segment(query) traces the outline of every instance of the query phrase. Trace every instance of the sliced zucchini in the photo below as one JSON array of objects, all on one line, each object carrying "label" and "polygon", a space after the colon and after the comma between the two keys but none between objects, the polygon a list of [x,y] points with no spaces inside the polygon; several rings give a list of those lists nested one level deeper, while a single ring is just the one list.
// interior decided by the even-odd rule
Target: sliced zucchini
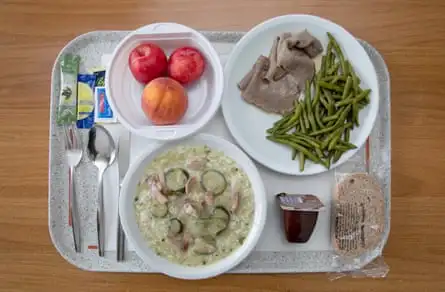
[{"label": "sliced zucchini", "polygon": [[168,208],[167,204],[162,204],[156,201],[153,201],[152,205],[150,206],[150,210],[153,215],[154,216],[160,218],[164,217],[166,216],[168,212]]},{"label": "sliced zucchini", "polygon": [[185,186],[190,176],[188,172],[184,169],[180,168],[173,168],[168,170],[165,174],[165,183],[168,190],[168,194],[173,194],[177,195],[179,193],[184,193],[185,191]]},{"label": "sliced zucchini", "polygon": [[178,219],[174,218],[170,220],[169,233],[173,235],[177,235],[181,233],[182,233],[183,229],[183,225],[181,221]]},{"label": "sliced zucchini", "polygon": [[209,218],[208,232],[213,235],[218,235],[222,233],[223,231],[227,229],[229,222],[229,221],[219,218],[211,218],[210,220]]},{"label": "sliced zucchini", "polygon": [[200,237],[196,238],[195,243],[193,247],[193,252],[200,255],[208,255],[213,254],[216,250],[216,244],[215,240],[210,237]]},{"label": "sliced zucchini", "polygon": [[211,169],[209,170],[205,170],[201,175],[200,181],[202,189],[207,192],[211,192],[216,196],[220,195],[226,190],[227,186],[227,181],[224,175],[224,174],[219,171]]},{"label": "sliced zucchini", "polygon": [[216,206],[213,212],[212,217],[213,218],[218,218],[223,220],[227,222],[227,224],[230,220],[230,214],[225,207],[221,206]]},{"label": "sliced zucchini", "polygon": [[203,236],[208,235],[209,231],[208,230],[209,223],[209,219],[198,219],[196,220],[191,220],[189,224],[187,224],[187,228],[190,233],[194,236]]}]

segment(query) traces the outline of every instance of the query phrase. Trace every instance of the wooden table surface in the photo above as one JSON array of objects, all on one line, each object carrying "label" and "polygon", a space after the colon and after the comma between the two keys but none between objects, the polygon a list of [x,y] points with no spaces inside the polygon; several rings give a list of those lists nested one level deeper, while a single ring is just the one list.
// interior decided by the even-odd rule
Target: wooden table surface
[{"label": "wooden table surface", "polygon": [[[445,209],[444,181],[445,161],[445,91],[444,87],[445,49],[445,3],[440,0],[378,0],[374,1],[354,0],[187,0],[118,0],[73,1],[69,0],[0,0],[0,93],[0,291],[259,291],[432,291],[445,291],[445,221],[442,215]],[[148,23],[160,21],[175,21],[198,29],[217,30],[247,30],[261,21],[271,17],[290,13],[309,13],[328,18],[340,24],[356,36],[371,42],[383,55],[391,72],[392,90],[392,210],[391,235],[384,253],[384,260],[390,267],[389,276],[383,280],[345,278],[331,283],[325,274],[311,275],[229,275],[198,282],[185,282],[158,275],[113,274],[84,272],[66,262],[52,246],[47,228],[48,160],[48,125],[51,67],[59,51],[69,40],[82,33],[94,30],[133,29]]]}]

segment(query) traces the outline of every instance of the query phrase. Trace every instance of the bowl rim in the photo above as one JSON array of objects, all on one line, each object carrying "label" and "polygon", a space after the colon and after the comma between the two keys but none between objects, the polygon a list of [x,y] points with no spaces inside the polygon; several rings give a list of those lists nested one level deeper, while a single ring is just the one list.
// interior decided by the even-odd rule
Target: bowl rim
[{"label": "bowl rim", "polygon": [[[171,277],[190,280],[210,278],[224,273],[235,267],[249,255],[254,249],[259,240],[264,228],[267,214],[267,203],[266,190],[260,174],[254,162],[240,149],[237,146],[223,138],[208,134],[199,134],[188,139],[157,146],[147,150],[141,154],[132,162],[122,183],[121,193],[119,199],[119,213],[123,229],[129,242],[134,248],[135,252],[152,268],[159,272]],[[210,265],[195,267],[190,267],[183,265],[173,263],[159,256],[151,255],[146,252],[151,250],[146,241],[135,238],[131,230],[136,228],[139,232],[137,237],[141,236],[134,214],[134,209],[132,205],[134,194],[129,192],[130,184],[138,183],[139,177],[137,172],[158,155],[163,152],[180,145],[188,145],[189,142],[193,145],[212,143],[219,146],[218,150],[225,152],[225,155],[232,158],[231,153],[235,156],[240,156],[242,161],[235,160],[244,170],[252,185],[254,192],[254,214],[253,223],[244,243],[236,250],[224,258]],[[131,207],[127,206],[131,203]]]},{"label": "bowl rim", "polygon": [[[128,34],[121,40],[113,51],[109,64],[107,66],[107,73],[105,76],[105,85],[108,101],[110,106],[120,123],[127,129],[134,134],[159,141],[172,141],[182,139],[196,133],[212,120],[220,106],[223,94],[224,84],[224,72],[222,64],[218,54],[209,40],[200,32],[192,28],[179,23],[167,22],[160,22],[146,25],[136,29]],[[192,33],[197,38],[199,42],[206,47],[206,54],[210,55],[210,59],[206,65],[211,65],[215,73],[215,93],[206,97],[212,99],[211,103],[200,119],[195,123],[189,125],[184,129],[174,129],[176,125],[166,127],[158,126],[153,127],[158,129],[149,132],[134,128],[121,114],[114,102],[112,95],[110,76],[114,67],[115,59],[121,54],[122,49],[130,39],[137,35],[146,35],[153,34],[158,27],[170,27],[178,31],[183,32]],[[175,31],[166,32],[162,31],[163,34],[175,33]],[[175,135],[168,135],[174,131]]]},{"label": "bowl rim", "polygon": [[225,76],[230,76],[231,71],[236,70],[236,64],[235,59],[252,39],[258,37],[269,28],[282,23],[288,23],[293,21],[324,24],[322,26],[329,26],[344,37],[355,43],[366,56],[366,60],[369,64],[369,68],[373,71],[367,74],[372,74],[371,78],[375,79],[376,86],[372,89],[376,97],[375,106],[370,108],[367,119],[370,121],[364,125],[360,125],[361,131],[363,131],[363,138],[356,143],[357,148],[346,152],[339,160],[328,169],[323,169],[319,171],[315,170],[310,171],[306,170],[300,172],[298,168],[288,168],[284,165],[280,166],[279,163],[275,163],[271,160],[265,158],[252,148],[240,132],[236,129],[236,125],[231,117],[228,101],[225,101],[230,78],[226,78],[224,84],[224,94],[221,107],[225,122],[232,136],[240,147],[251,157],[257,162],[270,169],[282,174],[300,176],[312,175],[327,172],[341,165],[350,159],[366,142],[374,126],[379,111],[380,97],[377,74],[375,68],[365,50],[354,36],[341,26],[327,19],[318,16],[307,14],[287,14],[268,19],[258,24],[248,31],[244,35],[236,44],[232,50],[225,64],[224,71]]}]

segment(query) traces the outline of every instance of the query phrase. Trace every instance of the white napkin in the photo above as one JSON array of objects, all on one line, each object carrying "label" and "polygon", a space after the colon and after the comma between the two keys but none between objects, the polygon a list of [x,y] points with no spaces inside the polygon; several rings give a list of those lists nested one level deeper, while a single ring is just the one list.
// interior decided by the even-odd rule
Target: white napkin
[{"label": "white napkin", "polygon": [[[105,251],[116,251],[117,235],[117,220],[118,212],[119,186],[119,171],[118,167],[119,159],[119,155],[118,155],[115,162],[105,172],[103,180],[104,204],[105,236]],[[130,149],[120,149],[123,151],[130,151],[130,164],[142,151],[151,147],[155,147],[159,142],[154,141],[130,134]],[[129,130],[124,129],[122,125],[118,124],[104,124],[103,126],[110,132],[115,142],[117,148],[119,138],[124,132]],[[133,247],[126,241],[126,250],[133,250]]]}]

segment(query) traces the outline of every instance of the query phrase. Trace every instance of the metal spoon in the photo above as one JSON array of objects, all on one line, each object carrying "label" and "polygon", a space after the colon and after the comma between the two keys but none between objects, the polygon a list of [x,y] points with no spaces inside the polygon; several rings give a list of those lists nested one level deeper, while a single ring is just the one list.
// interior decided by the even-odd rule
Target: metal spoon
[{"label": "metal spoon", "polygon": [[97,221],[97,228],[99,252],[99,256],[104,257],[104,245],[105,237],[103,193],[103,175],[105,171],[114,161],[116,157],[116,147],[112,136],[103,126],[95,125],[89,132],[88,146],[87,147],[89,157],[98,170],[98,198]]}]

